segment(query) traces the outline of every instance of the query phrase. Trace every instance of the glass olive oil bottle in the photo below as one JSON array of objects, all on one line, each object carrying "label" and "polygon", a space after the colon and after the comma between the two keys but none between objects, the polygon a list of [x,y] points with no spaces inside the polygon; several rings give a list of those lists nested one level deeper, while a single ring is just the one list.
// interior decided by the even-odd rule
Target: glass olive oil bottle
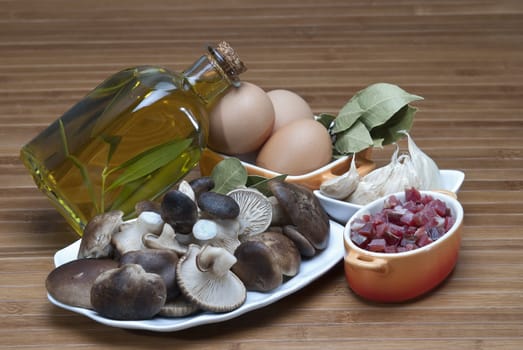
[{"label": "glass olive oil bottle", "polygon": [[202,149],[206,146],[208,134],[208,113],[211,108],[228,89],[239,85],[239,74],[245,71],[245,67],[232,48],[225,42],[221,42],[215,47],[211,47],[190,67],[182,73],[175,73],[161,67],[143,66],[126,69],[108,78],[21,149],[21,158],[33,177],[38,187],[46,194],[76,232],[81,235],[87,222],[95,215],[110,210],[122,210],[128,217],[133,214],[135,204],[142,200],[153,200],[161,196],[183,177],[198,163]]}]

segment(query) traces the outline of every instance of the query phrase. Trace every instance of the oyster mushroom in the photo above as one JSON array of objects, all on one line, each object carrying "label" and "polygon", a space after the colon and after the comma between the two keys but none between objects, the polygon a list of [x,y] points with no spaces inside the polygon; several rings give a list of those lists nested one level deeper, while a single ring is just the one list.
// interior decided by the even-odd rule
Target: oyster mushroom
[{"label": "oyster mushroom", "polygon": [[316,254],[316,250],[314,246],[310,243],[311,242],[307,239],[298,231],[296,226],[292,225],[286,225],[282,227],[282,233],[284,234],[292,240],[302,256],[310,258]]},{"label": "oyster mushroom", "polygon": [[216,220],[203,219],[199,219],[193,227],[193,235],[199,245],[203,245],[207,244],[216,247],[220,247],[225,249],[232,254],[240,244],[238,237],[240,229],[240,222],[234,219],[224,220],[214,219]]},{"label": "oyster mushroom", "polygon": [[94,217],[88,222],[84,230],[81,241],[77,257],[78,259],[85,258],[99,258],[110,257],[113,253],[114,248],[111,242],[113,234],[118,231],[122,223],[123,211],[110,211]]},{"label": "oyster mushroom", "polygon": [[178,297],[171,301],[167,301],[161,309],[158,315],[170,318],[189,316],[201,310],[199,306],[188,300],[187,298],[180,294]]},{"label": "oyster mushroom", "polygon": [[281,181],[269,181],[269,188],[277,199],[279,203],[288,215],[296,229],[303,237],[309,241],[316,251],[325,249],[328,243],[329,235],[329,219],[326,213],[321,206],[319,201],[310,190],[300,185]]},{"label": "oyster mushroom", "polygon": [[59,266],[52,270],[46,279],[45,285],[48,292],[53,298],[65,304],[69,305],[91,309],[90,292],[92,286],[97,277],[103,272],[115,268],[119,265],[115,260],[104,258],[98,259],[83,258],[74,260]]},{"label": "oyster mushroom", "polygon": [[166,300],[172,300],[179,295],[179,289],[176,283],[175,274],[176,276],[176,265],[178,261],[178,255],[171,250],[161,249],[146,249],[127,252],[120,259],[120,266],[127,264],[139,264],[147,273],[155,273],[162,277],[166,287]]},{"label": "oyster mushroom", "polygon": [[238,203],[232,198],[226,195],[214,192],[202,192],[197,198],[197,202],[198,206],[203,213],[204,214],[212,218],[225,219],[232,219],[236,218],[239,214],[240,210]]},{"label": "oyster mushroom", "polygon": [[162,230],[161,234],[159,236],[153,233],[149,233],[145,234],[142,238],[143,245],[147,248],[156,249],[165,249],[170,250],[174,252],[178,255],[182,255],[186,253],[188,247],[177,240],[175,231],[169,223],[165,223]]},{"label": "oyster mushroom", "polygon": [[177,282],[184,296],[202,309],[213,312],[226,312],[231,311],[239,307],[245,302],[246,296],[246,291],[245,287],[241,281],[235,274],[230,271],[231,266],[236,262],[236,258],[225,249],[206,245],[200,249],[199,245],[191,244],[186,255],[180,258],[177,268]]},{"label": "oyster mushroom", "polygon": [[164,223],[160,215],[154,212],[146,211],[140,214],[135,221],[124,226],[121,231],[114,233],[112,237],[112,242],[117,252],[120,256],[130,251],[144,249],[145,247],[142,242],[142,238],[145,234],[150,233],[159,234],[163,227]]},{"label": "oyster mushroom", "polygon": [[196,198],[198,198],[201,193],[210,191],[214,188],[215,184],[214,180],[211,177],[207,176],[203,176],[205,177],[200,177],[190,181],[189,183],[193,190],[195,194]]},{"label": "oyster mushroom", "polygon": [[154,273],[147,273],[139,264],[126,264],[118,268],[106,271],[99,275],[96,279],[91,289],[91,303],[95,311],[104,317],[120,320],[136,320],[149,319],[155,316],[160,310],[165,303],[166,297],[166,287],[162,278],[158,275]]},{"label": "oyster mushroom", "polygon": [[196,196],[194,191],[190,184],[186,180],[182,180],[178,186],[178,191],[182,192],[183,193],[187,196],[194,202],[196,203]]},{"label": "oyster mushroom", "polygon": [[299,271],[301,262],[301,257],[300,252],[293,241],[282,233],[268,231],[257,235],[250,236],[248,240],[261,242],[270,248],[281,270],[281,273],[285,276],[291,277],[296,275]]},{"label": "oyster mushroom", "polygon": [[183,234],[187,234],[191,232],[192,228],[198,217],[198,209],[196,204],[193,199],[183,192],[176,190],[171,190],[165,194],[161,202],[162,216],[163,220],[171,225],[175,230],[175,231]]},{"label": "oyster mushroom", "polygon": [[151,211],[156,213],[161,214],[161,208],[160,203],[154,201],[146,200],[142,200],[144,201],[139,201],[135,206],[135,212],[137,216],[146,211]]},{"label": "oyster mushroom", "polygon": [[233,266],[232,270],[244,284],[247,290],[254,291],[267,292],[276,288],[283,283],[283,274],[274,254],[271,249],[267,245],[260,241],[252,240],[248,240],[241,243],[234,253],[237,261]]},{"label": "oyster mushroom", "polygon": [[267,230],[272,221],[272,205],[268,198],[259,191],[252,189],[237,189],[228,193],[227,195],[235,200],[239,206],[239,213],[237,219],[240,224],[240,229],[239,236],[246,236],[259,234]]},{"label": "oyster mushroom", "polygon": [[293,224],[292,223],[288,215],[282,207],[275,196],[268,197],[272,207],[271,224],[271,226],[281,226],[289,224]]}]

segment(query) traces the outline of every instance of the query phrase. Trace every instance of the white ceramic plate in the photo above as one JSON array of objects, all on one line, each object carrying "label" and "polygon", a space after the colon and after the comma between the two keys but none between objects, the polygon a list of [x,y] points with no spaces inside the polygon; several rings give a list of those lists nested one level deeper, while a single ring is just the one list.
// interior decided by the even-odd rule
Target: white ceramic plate
[{"label": "white ceramic plate", "polygon": [[[200,325],[220,322],[232,319],[253,310],[267,306],[303,288],[324,274],[344,257],[343,232],[343,227],[331,220],[329,244],[326,249],[312,259],[303,260],[298,274],[284,283],[279,287],[269,293],[248,292],[246,302],[239,308],[227,313],[212,313],[206,312],[183,318],[169,318],[157,317],[151,320],[135,321],[124,321],[114,320],[102,317],[92,310],[66,305],[48,295],[49,300],[55,305],[88,317],[100,323],[110,326],[131,329],[140,329],[161,332],[177,331]],[[80,242],[80,240],[62,249],[55,254],[54,259],[55,266],[59,266],[76,258]]]},{"label": "white ceramic plate", "polygon": [[[340,200],[333,199],[322,194],[319,190],[314,190],[314,194],[319,200],[322,206],[332,219],[344,225],[362,206]],[[464,180],[465,175],[462,171],[456,170],[440,170],[440,173],[442,184],[441,190],[445,190],[457,193],[459,190]]]}]

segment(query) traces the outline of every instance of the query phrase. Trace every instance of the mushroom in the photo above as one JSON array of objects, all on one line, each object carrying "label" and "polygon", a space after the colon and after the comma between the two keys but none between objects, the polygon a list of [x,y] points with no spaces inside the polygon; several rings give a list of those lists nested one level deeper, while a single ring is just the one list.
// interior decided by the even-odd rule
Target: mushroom
[{"label": "mushroom", "polygon": [[90,292],[92,286],[96,278],[103,272],[115,268],[119,265],[115,260],[104,258],[99,259],[81,258],[82,259],[73,260],[57,267],[50,272],[46,279],[45,285],[48,292],[53,298],[65,304],[69,305],[91,309]]},{"label": "mushroom", "polygon": [[91,289],[91,303],[95,311],[104,317],[120,320],[136,320],[149,319],[155,316],[160,310],[165,303],[166,297],[166,287],[162,278],[158,275],[154,273],[147,273],[139,264],[125,264],[118,268],[109,270],[104,272],[97,277]]},{"label": "mushroom", "polygon": [[212,218],[225,219],[232,219],[236,218],[239,214],[240,210],[238,203],[232,198],[226,195],[214,192],[202,192],[197,198],[197,202],[198,206],[203,213],[204,214]]},{"label": "mushroom", "polygon": [[190,184],[186,180],[182,180],[178,186],[178,190],[188,196],[192,201],[196,203],[196,196],[194,191]]},{"label": "mushroom", "polygon": [[84,230],[81,241],[78,253],[77,258],[99,258],[110,257],[113,253],[114,248],[111,244],[112,236],[119,228],[122,223],[123,211],[110,211],[105,213],[97,215],[88,222]]},{"label": "mushroom", "polygon": [[191,315],[201,310],[199,306],[192,302],[187,299],[187,298],[180,294],[178,297],[173,300],[166,302],[159,312],[158,315],[170,318],[177,317],[183,317]]},{"label": "mushroom", "polygon": [[154,201],[148,200],[143,200],[136,203],[135,208],[135,212],[137,216],[146,211],[151,211],[156,213],[161,214],[161,207],[159,203]]},{"label": "mushroom", "polygon": [[300,252],[293,241],[282,233],[268,231],[257,235],[250,236],[247,240],[260,241],[270,248],[275,257],[276,261],[280,268],[283,275],[290,277],[294,276],[299,272],[301,261],[301,257]]},{"label": "mushroom", "polygon": [[193,190],[195,194],[195,197],[198,198],[201,193],[210,191],[214,188],[215,184],[214,179],[213,181],[212,177],[207,176],[203,176],[190,181],[189,183]]},{"label": "mushroom", "polygon": [[240,229],[239,236],[255,235],[264,232],[270,226],[272,219],[272,205],[267,197],[257,190],[253,189],[242,189],[244,188],[231,191],[227,195],[235,200],[239,206],[239,214],[237,218],[240,223]]},{"label": "mushroom", "polygon": [[274,254],[271,249],[267,245],[260,241],[254,240],[248,240],[241,243],[234,253],[237,261],[233,266],[232,270],[244,284],[247,290],[265,292],[275,289],[283,283],[283,274]]},{"label": "mushroom", "polygon": [[127,264],[139,264],[146,272],[155,273],[161,276],[165,284],[167,293],[166,300],[173,300],[180,292],[175,280],[176,270],[176,265],[178,261],[178,256],[174,251],[163,249],[145,249],[143,250],[131,251],[124,254],[120,260],[120,266]]},{"label": "mushroom", "polygon": [[225,249],[232,254],[240,244],[238,237],[240,226],[240,221],[233,219],[223,220],[217,219],[213,220],[205,219],[199,219],[193,227],[193,235],[199,245],[207,244],[216,247],[220,247]]},{"label": "mushroom", "polygon": [[285,225],[290,224],[292,223],[289,217],[278,201],[278,199],[274,196],[272,196],[268,197],[272,207],[271,224],[271,226],[281,226]]},{"label": "mushroom", "polygon": [[187,246],[178,241],[175,231],[169,223],[165,223],[162,230],[161,234],[159,236],[153,233],[149,233],[145,234],[142,238],[143,245],[147,248],[156,249],[167,249],[172,251],[179,255],[185,254],[187,250]]},{"label": "mushroom", "polygon": [[325,249],[328,243],[329,235],[329,220],[328,216],[321,206],[319,201],[310,190],[301,185],[280,181],[269,181],[269,187],[281,206],[288,215],[292,222],[296,227],[296,231],[309,241],[316,251]]},{"label": "mushroom", "polygon": [[239,307],[245,302],[246,296],[246,291],[245,287],[241,281],[230,269],[236,261],[235,257],[225,249],[206,245],[201,248],[195,244],[191,244],[186,255],[180,258],[177,268],[177,282],[184,296],[204,310],[215,312],[226,312],[231,311]]},{"label": "mushroom", "polygon": [[196,203],[186,194],[178,190],[171,190],[164,195],[161,204],[163,220],[171,225],[175,230],[175,231],[183,234],[187,234],[191,232],[192,228],[198,217],[198,209]]},{"label": "mushroom", "polygon": [[146,211],[140,214],[134,222],[128,224],[123,227],[121,231],[114,233],[112,237],[112,242],[119,256],[121,256],[129,251],[144,249],[145,247],[142,242],[142,238],[145,234],[150,233],[159,234],[163,227],[164,223],[160,215],[154,212]]},{"label": "mushroom", "polygon": [[298,231],[296,226],[292,225],[286,225],[282,227],[282,233],[286,235],[290,239],[292,240],[302,256],[309,258],[314,256],[316,254],[316,250],[314,246]]}]

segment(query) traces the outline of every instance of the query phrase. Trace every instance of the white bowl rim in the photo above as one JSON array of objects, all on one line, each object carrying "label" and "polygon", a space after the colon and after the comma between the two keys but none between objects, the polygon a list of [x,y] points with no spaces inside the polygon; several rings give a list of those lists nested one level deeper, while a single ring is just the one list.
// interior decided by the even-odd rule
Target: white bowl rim
[{"label": "white bowl rim", "polygon": [[[287,175],[286,178],[288,180],[292,180],[294,181],[316,176],[316,175],[321,174],[327,170],[332,168],[347,161],[348,158],[353,156],[345,155],[332,160],[327,164],[319,168],[307,173],[299,175]],[[239,159],[244,167],[249,168],[263,172],[275,177],[283,175],[282,173],[276,172],[256,165],[245,160]],[[231,156],[220,153],[216,153],[220,156],[226,158],[234,157],[236,156]]]},{"label": "white bowl rim", "polygon": [[385,200],[391,196],[395,196],[399,199],[403,201],[405,197],[405,191],[397,192],[377,199],[372,202],[367,204],[359,209],[348,221],[345,226],[343,231],[344,241],[348,244],[350,248],[364,255],[379,258],[398,258],[422,253],[433,249],[452,236],[463,222],[464,212],[462,205],[458,200],[446,194],[435,191],[418,191],[423,195],[430,195],[433,197],[444,201],[451,210],[455,217],[455,221],[453,225],[442,237],[431,243],[419,248],[409,251],[392,253],[376,252],[370,251],[359,247],[354,243],[350,237],[350,227],[353,221],[365,214],[372,213],[371,208],[382,207]]},{"label": "white bowl rim", "polygon": [[[346,208],[359,209],[365,206],[363,205],[356,204],[342,200],[337,199],[327,196],[318,189],[313,191],[316,196],[323,201],[333,204],[339,205]],[[440,174],[441,172],[442,177],[454,175],[457,179],[456,183],[453,184],[453,188],[442,188],[442,190],[447,190],[456,193],[458,192],[464,180],[465,175],[463,171],[458,170],[446,169],[440,169]]]}]

